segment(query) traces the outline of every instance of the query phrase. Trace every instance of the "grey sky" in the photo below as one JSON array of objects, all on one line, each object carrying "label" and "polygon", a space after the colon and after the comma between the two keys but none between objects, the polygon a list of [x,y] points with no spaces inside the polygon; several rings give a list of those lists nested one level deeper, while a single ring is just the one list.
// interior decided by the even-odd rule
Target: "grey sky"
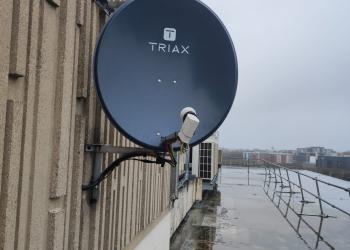
[{"label": "grey sky", "polygon": [[224,23],[230,33],[235,46],[238,58],[239,74],[239,83],[236,98],[232,109],[226,120],[220,129],[220,146],[230,148],[263,148],[292,149],[298,147],[315,145],[327,147],[342,151],[350,149],[350,0],[291,0],[287,1],[273,0],[202,0],[214,10]]}]

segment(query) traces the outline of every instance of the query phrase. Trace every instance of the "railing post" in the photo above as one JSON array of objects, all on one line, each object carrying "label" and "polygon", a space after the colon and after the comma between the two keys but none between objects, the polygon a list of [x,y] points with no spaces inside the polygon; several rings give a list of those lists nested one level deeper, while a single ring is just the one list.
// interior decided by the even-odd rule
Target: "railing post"
[{"label": "railing post", "polygon": [[281,171],[280,167],[279,169],[278,167],[279,173],[279,175],[281,183],[281,184],[282,189],[284,185],[282,176]]},{"label": "railing post", "polygon": [[292,194],[292,193],[289,194],[288,203],[286,205],[286,211],[284,216],[287,217],[289,211],[290,205]]},{"label": "railing post", "polygon": [[269,179],[268,188],[270,188],[271,180],[271,172],[270,167],[268,168],[269,172]]},{"label": "railing post", "polygon": [[[279,193],[281,194],[277,195],[279,197],[277,206],[279,210],[280,206],[280,205],[282,197],[282,193]],[[282,192],[282,188],[281,187],[281,192]],[[276,193],[275,191],[274,194]]]},{"label": "railing post", "polygon": [[315,247],[316,250],[318,247],[321,236],[321,232],[323,223],[323,216],[321,216],[320,219],[319,228],[317,234],[317,239]]},{"label": "railing post", "polygon": [[302,202],[304,202],[305,201],[304,196],[304,194],[301,181],[300,173],[298,171],[298,177],[300,190],[302,198]]},{"label": "railing post", "polygon": [[319,187],[318,180],[316,177],[315,180],[316,186],[318,198],[321,214],[322,217],[324,213],[323,212],[322,201],[321,199]]},{"label": "railing post", "polygon": [[[248,167],[247,165],[248,169],[248,187],[250,185],[249,178],[250,171],[249,173],[250,169],[249,171],[249,162],[248,163]],[[249,161],[249,159],[247,160]]]},{"label": "railing post", "polygon": [[301,210],[300,211],[298,223],[297,228],[297,232],[299,233],[300,226],[303,214],[304,209],[304,205],[306,204],[302,203],[301,206]]},{"label": "railing post", "polygon": [[288,181],[289,189],[290,189],[290,193],[292,193],[292,188],[289,175],[288,169],[286,167],[286,172]]}]

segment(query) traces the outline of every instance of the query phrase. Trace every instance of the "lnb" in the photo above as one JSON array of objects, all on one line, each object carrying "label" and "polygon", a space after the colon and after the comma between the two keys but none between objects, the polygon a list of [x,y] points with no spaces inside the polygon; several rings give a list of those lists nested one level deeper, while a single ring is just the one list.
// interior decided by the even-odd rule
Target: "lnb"
[{"label": "lnb", "polygon": [[199,120],[196,111],[192,108],[190,107],[186,107],[181,111],[180,116],[182,120],[183,121],[182,126],[178,134],[178,139],[179,137],[180,141],[188,145],[195,132],[198,127],[200,121]]}]

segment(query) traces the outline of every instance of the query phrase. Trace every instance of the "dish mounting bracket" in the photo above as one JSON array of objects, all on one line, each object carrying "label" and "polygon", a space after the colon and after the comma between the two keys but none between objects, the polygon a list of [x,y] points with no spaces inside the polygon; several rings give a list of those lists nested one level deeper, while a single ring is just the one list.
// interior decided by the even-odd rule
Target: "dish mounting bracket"
[{"label": "dish mounting bracket", "polygon": [[[85,152],[94,153],[94,161],[92,165],[91,178],[90,183],[93,183],[100,179],[102,174],[101,169],[104,154],[108,153],[111,154],[117,154],[117,160],[120,159],[123,161],[131,158],[132,157],[136,157],[137,155],[142,156],[157,156],[157,153],[153,151],[148,149],[140,148],[122,147],[105,144],[85,144]],[[98,200],[100,195],[99,188],[98,184],[88,188],[83,188],[83,190],[90,190],[90,203],[96,203]]]}]

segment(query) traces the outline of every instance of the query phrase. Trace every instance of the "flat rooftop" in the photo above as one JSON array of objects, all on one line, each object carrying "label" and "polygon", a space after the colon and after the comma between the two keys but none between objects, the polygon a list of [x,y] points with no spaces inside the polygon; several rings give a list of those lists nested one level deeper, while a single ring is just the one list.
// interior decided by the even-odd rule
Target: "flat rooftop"
[{"label": "flat rooftop", "polygon": [[[211,191],[206,193],[203,200],[194,206],[179,229],[172,239],[171,249],[290,249],[349,249],[350,241],[349,237],[350,217],[325,204],[322,206],[324,216],[320,217],[320,209],[318,200],[310,195],[304,194],[304,198],[308,203],[301,202],[301,194],[296,187],[292,187],[292,194],[289,188],[284,187],[266,178],[265,169],[261,168],[254,168],[238,167],[223,167],[219,174],[217,191]],[[343,209],[349,211],[350,205],[349,193],[321,184],[320,189],[322,197],[333,202]],[[345,187],[350,187],[350,182],[344,181],[315,173],[302,171],[303,172]],[[313,189],[313,181],[306,178],[302,180],[304,186]],[[290,175],[291,180],[295,180],[296,176]],[[299,217],[295,214],[304,214]]]}]

